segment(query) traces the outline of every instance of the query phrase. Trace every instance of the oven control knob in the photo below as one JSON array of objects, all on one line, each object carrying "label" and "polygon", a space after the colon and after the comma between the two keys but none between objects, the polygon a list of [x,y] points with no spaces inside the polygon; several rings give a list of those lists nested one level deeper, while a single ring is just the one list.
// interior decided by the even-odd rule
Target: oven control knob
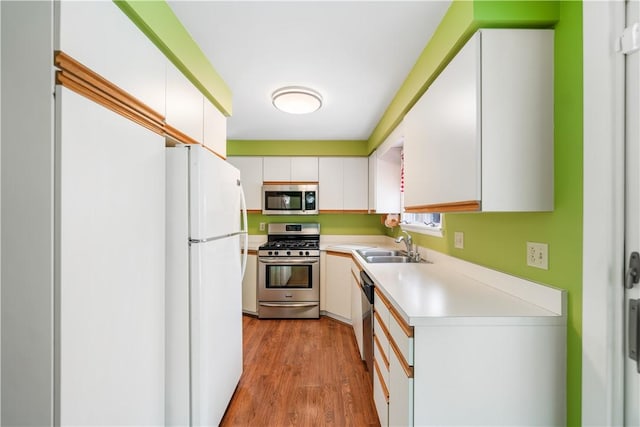
[{"label": "oven control knob", "polygon": [[306,251],[305,254],[307,256],[309,256],[309,251]]},{"label": "oven control knob", "polygon": [[287,253],[287,255],[291,255],[291,251],[287,251],[286,255]]},{"label": "oven control knob", "polygon": [[278,251],[274,251],[274,253],[273,254],[277,256],[279,253]]},{"label": "oven control knob", "polygon": [[303,251],[299,251],[299,255],[302,256],[303,255]]}]

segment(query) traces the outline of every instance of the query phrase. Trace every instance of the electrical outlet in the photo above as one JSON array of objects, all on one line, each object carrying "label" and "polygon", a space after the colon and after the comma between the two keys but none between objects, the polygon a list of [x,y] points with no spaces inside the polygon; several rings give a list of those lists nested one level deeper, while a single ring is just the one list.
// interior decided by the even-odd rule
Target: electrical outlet
[{"label": "electrical outlet", "polygon": [[548,270],[548,244],[545,243],[527,242],[527,265],[533,267]]},{"label": "electrical outlet", "polygon": [[458,249],[463,249],[464,247],[464,233],[462,232],[454,232],[454,247]]},{"label": "electrical outlet", "polygon": [[265,229],[265,224],[264,222],[260,222],[259,225],[259,229],[260,231],[264,231]]}]

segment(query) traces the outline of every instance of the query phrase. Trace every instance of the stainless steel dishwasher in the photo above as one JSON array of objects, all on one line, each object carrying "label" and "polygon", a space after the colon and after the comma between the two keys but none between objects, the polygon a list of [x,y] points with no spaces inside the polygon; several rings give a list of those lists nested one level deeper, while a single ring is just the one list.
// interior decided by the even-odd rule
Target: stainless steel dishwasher
[{"label": "stainless steel dishwasher", "polygon": [[360,272],[361,278],[361,291],[363,343],[363,354],[367,369],[368,369],[371,383],[373,383],[373,313],[374,291],[374,283],[370,277],[363,271]]}]

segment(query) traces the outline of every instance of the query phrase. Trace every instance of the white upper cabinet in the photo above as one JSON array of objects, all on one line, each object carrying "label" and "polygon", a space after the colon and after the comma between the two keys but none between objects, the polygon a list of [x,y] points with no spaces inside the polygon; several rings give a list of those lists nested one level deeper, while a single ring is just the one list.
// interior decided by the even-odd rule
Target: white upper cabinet
[{"label": "white upper cabinet", "polygon": [[168,62],[167,67],[166,94],[166,123],[198,142],[202,143],[203,139],[204,105],[204,97],[200,91],[172,64]]},{"label": "white upper cabinet", "polygon": [[318,182],[318,157],[264,157],[263,168],[263,180],[267,182]]},{"label": "white upper cabinet", "polygon": [[405,163],[405,185],[404,204],[407,211],[553,211],[553,30],[490,29],[477,32],[452,60],[405,117],[404,159]]},{"label": "white upper cabinet", "polygon": [[113,2],[96,2],[63,1],[54,3],[59,10],[55,49],[62,51],[133,96],[160,114],[165,116],[165,84],[166,58],[156,47]]},{"label": "white upper cabinet", "polygon": [[226,157],[227,134],[226,121],[226,117],[212,104],[205,98],[204,100],[203,135],[203,144],[210,149],[222,157]]},{"label": "white upper cabinet", "polygon": [[263,169],[263,158],[250,156],[238,156],[236,157],[228,157],[227,160],[233,165],[240,170],[242,186],[244,191],[248,210],[262,210],[262,205],[261,201],[262,195]]},{"label": "white upper cabinet", "polygon": [[320,157],[319,162],[319,209],[327,211],[367,211],[368,205],[368,158],[364,157]]},{"label": "white upper cabinet", "polygon": [[369,157],[369,211],[377,213],[401,213],[401,155],[404,138],[404,131],[402,122]]}]

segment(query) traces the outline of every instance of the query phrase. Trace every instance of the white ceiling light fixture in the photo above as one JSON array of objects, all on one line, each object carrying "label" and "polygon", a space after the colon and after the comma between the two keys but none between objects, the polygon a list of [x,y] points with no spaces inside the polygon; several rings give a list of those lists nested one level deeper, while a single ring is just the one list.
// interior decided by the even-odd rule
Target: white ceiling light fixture
[{"label": "white ceiling light fixture", "polygon": [[318,92],[309,88],[298,86],[289,86],[278,89],[272,93],[272,103],[278,110],[292,114],[307,114],[318,110],[322,106],[323,98]]}]

